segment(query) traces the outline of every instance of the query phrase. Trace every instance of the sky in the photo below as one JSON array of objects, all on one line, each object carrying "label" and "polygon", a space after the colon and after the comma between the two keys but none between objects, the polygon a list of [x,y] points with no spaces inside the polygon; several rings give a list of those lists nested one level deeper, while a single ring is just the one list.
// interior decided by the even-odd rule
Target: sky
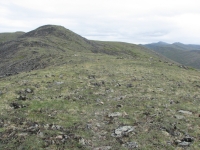
[{"label": "sky", "polygon": [[179,42],[187,44],[200,44],[200,0],[0,0],[0,33],[7,32],[23,31],[26,32],[33,30],[43,25],[51,24],[54,25],[60,25],[88,39],[106,41],[119,41],[137,44],[143,44],[161,41],[169,43]]}]

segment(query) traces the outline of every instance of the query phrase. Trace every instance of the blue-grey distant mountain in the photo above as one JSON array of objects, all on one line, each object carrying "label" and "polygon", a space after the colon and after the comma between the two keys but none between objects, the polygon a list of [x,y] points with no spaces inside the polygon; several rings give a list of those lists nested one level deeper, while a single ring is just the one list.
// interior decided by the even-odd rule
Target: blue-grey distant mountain
[{"label": "blue-grey distant mountain", "polygon": [[200,69],[200,45],[189,44],[185,44],[177,42],[172,44],[170,44],[163,42],[157,42],[159,43],[154,43],[142,45],[161,54],[175,61],[184,65],[185,65]]}]

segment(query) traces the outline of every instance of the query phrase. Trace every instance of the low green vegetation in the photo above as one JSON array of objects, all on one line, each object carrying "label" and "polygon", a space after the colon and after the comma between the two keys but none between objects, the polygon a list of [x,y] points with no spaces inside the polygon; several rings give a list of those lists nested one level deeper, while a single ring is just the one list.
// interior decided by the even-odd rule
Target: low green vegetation
[{"label": "low green vegetation", "polygon": [[143,45],[146,47],[157,52],[158,53],[170,59],[183,65],[189,66],[200,69],[200,45],[187,45],[180,43],[169,44],[161,42],[157,43],[155,43]]},{"label": "low green vegetation", "polygon": [[[125,143],[132,142],[136,142],[138,149],[173,149],[177,148],[182,149],[176,143],[177,140],[182,140],[187,134],[195,139],[190,145],[190,149],[199,149],[199,137],[200,133],[199,126],[199,90],[200,82],[199,71],[195,70],[186,70],[175,65],[170,65],[159,60],[159,58],[152,55],[133,48],[134,57],[128,58],[96,53],[76,53],[68,59],[74,63],[69,63],[58,66],[52,66],[47,68],[20,74],[0,79],[1,119],[1,126],[0,130],[1,140],[0,149],[90,149],[107,146],[113,147],[110,149],[128,149]],[[111,136],[115,129],[124,125],[129,126],[133,126],[135,130],[119,138]],[[120,112],[122,115],[115,117],[108,117],[109,113]],[[180,113],[179,110],[189,111],[191,114]],[[14,103],[20,107],[15,109]],[[120,48],[120,43],[116,43]]]},{"label": "low green vegetation", "polygon": [[13,33],[0,33],[0,43],[1,43],[13,40],[17,39],[19,37],[25,33],[23,32],[15,32]]},{"label": "low green vegetation", "polygon": [[[144,150],[155,149],[166,149],[170,150],[175,149],[179,150],[184,149],[200,149],[200,138],[200,111],[200,98],[199,94],[200,84],[200,74],[199,70],[182,66],[149,50],[137,45],[118,42],[110,42],[90,41],[79,36],[61,27],[44,26],[27,33],[21,37],[0,48],[1,57],[0,68],[5,70],[1,71],[0,82],[0,149],[11,150],[15,149],[20,150],[64,150],[79,149],[88,150],[107,150],[111,149],[115,150],[138,149]],[[20,71],[14,75],[3,75],[9,71],[13,71],[12,69]]]}]

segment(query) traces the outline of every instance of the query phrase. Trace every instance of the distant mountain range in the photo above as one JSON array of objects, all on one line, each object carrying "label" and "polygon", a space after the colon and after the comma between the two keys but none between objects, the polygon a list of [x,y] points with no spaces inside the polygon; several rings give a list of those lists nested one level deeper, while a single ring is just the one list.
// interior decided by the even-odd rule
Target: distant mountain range
[{"label": "distant mountain range", "polygon": [[168,58],[184,65],[189,66],[200,69],[200,45],[188,44],[183,44],[178,42],[171,44],[170,44],[163,42],[157,42],[159,43],[154,43],[142,45],[145,47],[155,51],[156,52],[163,55]]}]

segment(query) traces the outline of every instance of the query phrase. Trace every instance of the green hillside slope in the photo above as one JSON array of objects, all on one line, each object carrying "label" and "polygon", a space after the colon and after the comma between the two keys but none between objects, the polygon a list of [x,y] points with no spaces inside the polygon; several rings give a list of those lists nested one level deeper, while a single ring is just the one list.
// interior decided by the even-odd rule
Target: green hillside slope
[{"label": "green hillside slope", "polygon": [[[37,30],[32,33],[28,33],[16,41],[8,42],[8,47],[15,43],[17,51],[13,48],[11,52],[7,49],[0,47],[4,52],[4,56],[8,58],[8,63],[12,63],[13,59],[11,54],[19,55],[19,52],[24,53],[24,58],[18,59],[15,63],[29,62],[33,58],[38,58],[39,64],[43,61],[48,64],[43,68],[41,66],[36,69],[22,71],[15,75],[9,76],[0,77],[0,149],[10,150],[12,149],[27,150],[31,149],[40,150],[62,150],[71,149],[76,150],[80,149],[85,150],[117,150],[140,149],[144,150],[155,149],[159,150],[186,149],[199,149],[200,125],[199,115],[200,105],[200,98],[199,94],[200,82],[200,71],[192,69],[184,69],[151,51],[143,47],[137,45],[118,42],[110,42],[90,41],[75,34],[70,35],[71,31],[65,30],[61,33],[70,32],[59,38],[57,26],[56,31],[46,32]],[[37,64],[36,60],[33,65]]]},{"label": "green hillside slope", "polygon": [[200,69],[200,45],[191,45],[193,44],[187,45],[181,43],[167,44],[151,43],[153,44],[149,44],[143,45],[146,47],[159,53],[168,58],[184,65],[189,66]]},{"label": "green hillside slope", "polygon": [[0,33],[0,43],[6,42],[12,40],[13,40],[24,34],[24,32],[17,32],[13,33]]},{"label": "green hillside slope", "polygon": [[[145,48],[133,44],[105,42],[90,41],[63,27],[59,26],[50,25],[46,25],[38,28],[21,36],[15,40],[0,44],[0,75],[3,76],[7,75],[16,74],[23,71],[29,71],[44,68],[53,65],[55,66],[58,65],[69,63],[71,57],[80,53],[99,53],[111,55],[116,55],[122,57],[135,57],[136,53],[141,52],[139,53],[146,52]],[[154,55],[152,51],[147,51],[153,55]]]}]

